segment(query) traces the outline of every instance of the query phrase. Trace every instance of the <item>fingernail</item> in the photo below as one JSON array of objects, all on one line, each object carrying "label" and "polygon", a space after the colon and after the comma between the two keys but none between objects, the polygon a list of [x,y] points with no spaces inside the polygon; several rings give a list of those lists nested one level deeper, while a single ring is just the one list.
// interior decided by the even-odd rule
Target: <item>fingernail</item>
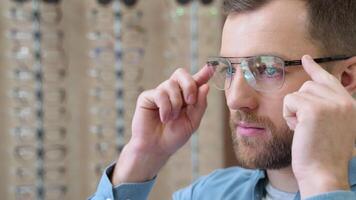
[{"label": "fingernail", "polygon": [[304,57],[305,61],[309,62],[313,61],[312,57],[309,55],[305,55]]},{"label": "fingernail", "polygon": [[189,95],[187,100],[188,104],[194,104],[194,96],[193,95]]}]

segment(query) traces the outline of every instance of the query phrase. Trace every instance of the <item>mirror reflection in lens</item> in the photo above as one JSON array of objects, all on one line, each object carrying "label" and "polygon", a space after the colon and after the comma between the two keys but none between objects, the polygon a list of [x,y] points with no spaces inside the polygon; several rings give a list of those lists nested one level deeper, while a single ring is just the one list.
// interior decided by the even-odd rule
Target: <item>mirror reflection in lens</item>
[{"label": "mirror reflection in lens", "polygon": [[212,81],[215,87],[220,90],[224,90],[229,88],[231,83],[231,79],[234,73],[234,70],[228,60],[224,58],[211,58],[207,63],[208,67],[211,67],[214,71],[214,73],[212,77]]},{"label": "mirror reflection in lens", "polygon": [[257,56],[248,59],[248,68],[251,70],[255,80],[256,80],[256,84],[254,85],[250,85],[253,86],[256,90],[265,91],[269,91],[273,90],[278,89],[282,86],[284,79],[284,61],[281,59],[277,57],[273,56]]}]

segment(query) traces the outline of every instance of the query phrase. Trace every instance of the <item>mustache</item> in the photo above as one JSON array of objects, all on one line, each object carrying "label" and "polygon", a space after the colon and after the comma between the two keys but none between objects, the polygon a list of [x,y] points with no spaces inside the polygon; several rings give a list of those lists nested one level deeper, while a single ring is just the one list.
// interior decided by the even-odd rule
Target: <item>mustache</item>
[{"label": "mustache", "polygon": [[275,129],[275,126],[269,117],[264,116],[260,116],[255,113],[256,112],[251,112],[240,110],[235,110],[237,111],[232,111],[230,114],[230,125],[233,126],[234,126],[240,122],[244,121],[243,122],[256,124],[263,127],[271,129]]}]

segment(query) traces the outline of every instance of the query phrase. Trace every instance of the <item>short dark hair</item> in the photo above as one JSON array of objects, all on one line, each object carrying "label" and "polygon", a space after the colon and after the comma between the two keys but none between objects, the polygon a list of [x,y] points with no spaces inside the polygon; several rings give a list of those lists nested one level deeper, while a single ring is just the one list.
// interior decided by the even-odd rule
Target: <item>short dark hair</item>
[{"label": "short dark hair", "polygon": [[[356,0],[299,0],[306,2],[306,9],[307,7],[309,21],[307,25],[310,38],[312,42],[319,46],[321,51],[325,54],[340,55],[347,55],[351,56],[356,55]],[[224,0],[223,6],[224,10],[227,14],[234,12],[240,13],[241,12],[247,12],[256,10],[274,0]]]}]

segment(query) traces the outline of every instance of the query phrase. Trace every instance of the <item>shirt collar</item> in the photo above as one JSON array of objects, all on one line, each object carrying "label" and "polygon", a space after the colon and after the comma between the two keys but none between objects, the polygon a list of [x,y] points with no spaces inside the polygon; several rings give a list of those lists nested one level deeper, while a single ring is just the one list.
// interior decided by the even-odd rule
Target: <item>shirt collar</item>
[{"label": "shirt collar", "polygon": [[[356,185],[356,157],[354,157],[350,160],[349,165],[349,180],[350,186],[352,186]],[[267,182],[267,178],[266,171],[261,169],[257,170],[256,171],[255,178],[256,182],[255,183],[256,185],[254,186],[257,186],[257,184],[262,183],[266,184]]]}]

